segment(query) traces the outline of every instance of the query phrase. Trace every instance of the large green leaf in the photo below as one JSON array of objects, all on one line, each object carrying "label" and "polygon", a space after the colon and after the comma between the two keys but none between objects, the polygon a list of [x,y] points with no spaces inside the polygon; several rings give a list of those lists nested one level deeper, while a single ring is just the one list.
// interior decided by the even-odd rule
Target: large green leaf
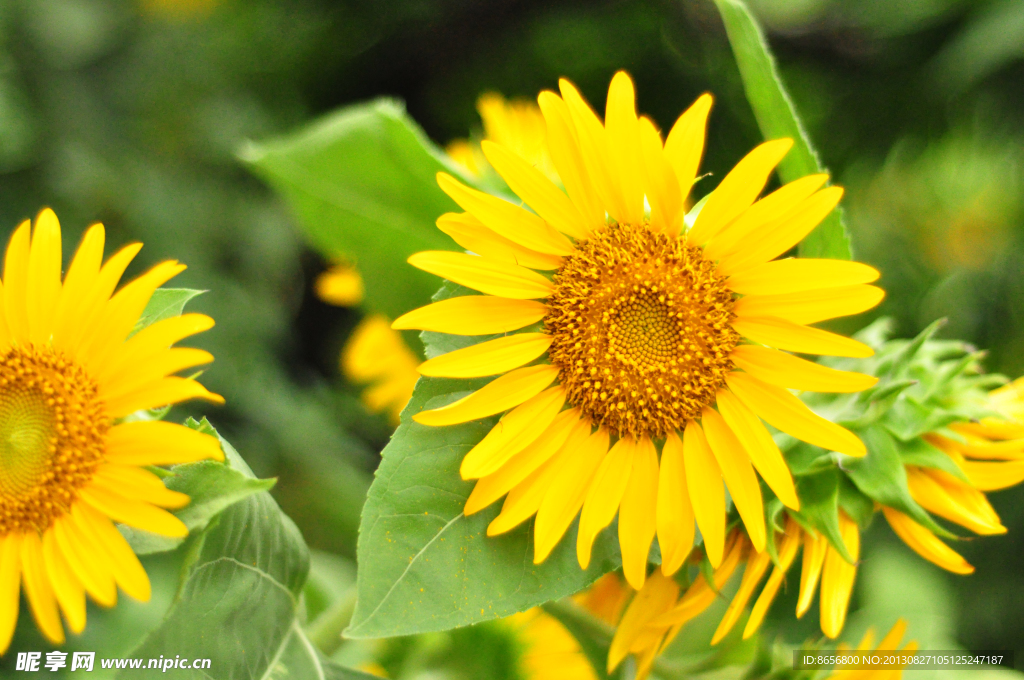
[{"label": "large green leaf", "polygon": [[[309,552],[297,528],[283,513],[265,490],[226,507],[193,541],[179,593],[161,626],[147,636],[131,657],[152,660],[170,653],[211,660],[210,669],[178,671],[178,676],[207,680],[211,678],[231,680],[333,678],[340,680],[371,677],[339,666],[325,659],[307,638],[298,621],[299,597],[309,569]],[[236,451],[222,439],[228,465],[247,477],[254,476]],[[118,677],[165,678],[161,669],[128,670]]]},{"label": "large green leaf", "polygon": [[[775,61],[761,29],[742,0],[715,0],[724,23],[743,83],[746,95],[762,133],[766,140],[787,137],[794,139],[794,147],[779,165],[778,172],[783,181],[788,182],[810,174],[823,172],[823,167],[798,116],[794,105],[781,81]],[[851,249],[841,209],[837,208],[800,244],[799,250],[801,257],[851,258]]]},{"label": "large green leaf", "polygon": [[421,378],[392,440],[386,448],[363,512],[357,555],[359,564],[357,608],[347,635],[354,638],[384,637],[442,630],[505,616],[578,591],[621,564],[616,541],[608,530],[598,538],[589,570],[581,570],[576,559],[574,526],[544,563],[534,566],[532,521],[505,535],[487,538],[486,527],[499,511],[500,503],[467,518],[462,511],[473,485],[458,475],[462,458],[492,426],[494,418],[439,429],[412,423],[411,414],[448,403],[480,385],[464,381]]},{"label": "large green leaf", "polygon": [[460,173],[447,157],[431,143],[397,101],[382,99],[340,110],[290,136],[247,146],[241,158],[286,199],[313,245],[329,258],[343,257],[353,260],[365,277],[377,283],[366,286],[365,305],[392,318],[428,301],[437,287],[437,278],[406,265],[405,259],[416,251],[455,248],[454,243],[434,225],[438,216],[458,208],[437,186],[435,176],[438,171]]}]

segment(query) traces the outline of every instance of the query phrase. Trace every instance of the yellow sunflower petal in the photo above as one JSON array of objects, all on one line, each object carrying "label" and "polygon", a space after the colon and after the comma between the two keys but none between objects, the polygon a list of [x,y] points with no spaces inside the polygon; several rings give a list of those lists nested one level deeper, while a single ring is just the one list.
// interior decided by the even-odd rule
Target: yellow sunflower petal
[{"label": "yellow sunflower petal", "polygon": [[38,628],[51,644],[59,645],[65,643],[65,637],[52,587],[47,576],[42,551],[41,541],[37,533],[32,531],[23,535],[20,557],[25,594]]},{"label": "yellow sunflower petal", "polygon": [[397,319],[391,326],[397,330],[425,330],[460,335],[483,335],[509,332],[540,321],[547,314],[547,307],[542,303],[531,300],[513,300],[490,296],[465,296],[443,300],[409,312]]},{"label": "yellow sunflower petal", "polygon": [[107,363],[117,355],[122,344],[134,327],[156,289],[185,269],[185,265],[172,261],[167,261],[156,265],[148,271],[122,287],[110,300],[89,338],[80,346],[79,356],[93,370],[97,372]]},{"label": "yellow sunflower petal", "polygon": [[[847,562],[833,547],[829,546],[825,558],[821,579],[820,623],[823,633],[834,640],[842,630],[857,569],[855,565]],[[845,547],[855,561],[859,559],[859,530],[855,522],[840,511],[840,531]]]},{"label": "yellow sunflower petal", "polygon": [[657,534],[660,548],[662,552],[662,571],[667,576],[674,574],[682,565],[692,550],[695,536],[694,525],[694,511],[690,501],[684,458],[683,443],[675,432],[670,432],[666,438],[662,453],[659,476],[657,511]]},{"label": "yellow sunflower petal", "polygon": [[560,463],[559,468],[539,507],[534,527],[535,537],[534,564],[541,564],[550,554],[581,509],[591,482],[603,457],[608,450],[609,436],[607,429],[599,428],[580,446],[573,450],[566,449],[566,453]]},{"label": "yellow sunflower petal", "polygon": [[875,286],[859,284],[832,288],[827,288],[775,295],[748,295],[736,301],[734,311],[737,316],[743,318],[773,316],[798,324],[810,324],[839,317],[860,313],[872,308],[881,302],[885,294],[883,290]]},{"label": "yellow sunflower petal", "polygon": [[857,392],[868,388],[878,383],[878,378],[860,373],[836,370],[771,348],[751,345],[742,345],[735,348],[730,358],[740,368],[760,380],[777,386],[801,390],[824,392]]},{"label": "yellow sunflower petal", "polygon": [[204,350],[193,348],[181,347],[168,349],[144,363],[136,366],[134,372],[123,372],[118,376],[119,380],[103,385],[100,391],[100,400],[113,402],[138,390],[142,390],[150,383],[187,369],[210,363],[214,360],[213,355]]},{"label": "yellow sunflower petal", "polygon": [[794,352],[819,355],[864,358],[872,356],[875,351],[870,347],[853,339],[816,328],[800,325],[774,317],[744,317],[735,318],[731,324],[734,330],[750,340],[779,349]]},{"label": "yellow sunflower petal", "polygon": [[537,512],[548,490],[562,469],[563,459],[586,445],[591,429],[590,422],[577,419],[576,424],[560,449],[555,454],[517,485],[510,490],[500,513],[488,526],[487,535],[494,536],[511,530]]},{"label": "yellow sunflower petal", "polygon": [[214,326],[214,319],[202,314],[191,313],[158,321],[144,328],[124,343],[121,347],[116,358],[108,363],[97,375],[97,379],[106,390],[113,392],[136,374],[137,367],[146,363],[159,356],[175,343],[189,336],[208,330]]},{"label": "yellow sunflower petal", "polygon": [[819,534],[805,533],[803,543],[803,553],[799,593],[796,614],[797,618],[801,618],[811,606],[829,545],[827,540],[824,536]]},{"label": "yellow sunflower petal", "polygon": [[531,299],[548,297],[553,290],[552,282],[539,274],[519,265],[490,260],[480,256],[444,251],[425,251],[409,256],[408,262],[418,268],[446,279],[490,295],[513,299]]},{"label": "yellow sunflower petal", "polygon": [[696,422],[690,420],[685,428],[683,440],[683,456],[687,485],[697,525],[702,535],[706,553],[712,565],[717,568],[722,562],[725,544],[725,497],[722,474],[718,464],[709,446],[704,432]]},{"label": "yellow sunflower petal", "polygon": [[590,180],[584,160],[581,155],[570,112],[564,101],[553,92],[545,91],[538,96],[538,103],[544,117],[547,129],[546,143],[553,162],[568,194],[583,216],[588,232],[605,224],[605,210]]},{"label": "yellow sunflower petal", "polygon": [[522,366],[538,358],[546,352],[552,341],[551,336],[543,333],[521,333],[495,339],[450,352],[430,359],[419,365],[418,370],[421,375],[435,377],[464,378],[481,377],[500,374]]},{"label": "yellow sunflower petal", "polygon": [[119,493],[128,498],[148,502],[159,507],[174,509],[181,508],[189,504],[190,499],[188,495],[168,489],[154,473],[139,467],[122,465],[111,463],[102,463],[94,474],[93,483],[113,493]]},{"label": "yellow sunflower petal", "polygon": [[798,243],[820,223],[837,205],[843,194],[843,188],[832,186],[821,190],[807,198],[789,213],[751,234],[751,238],[745,239],[742,245],[719,261],[718,268],[719,273],[731,276],[777,257]]},{"label": "yellow sunflower petal", "polygon": [[962,461],[959,465],[975,488],[981,491],[993,491],[1008,488],[1024,481],[1024,461],[996,462]]},{"label": "yellow sunflower petal", "polygon": [[949,426],[952,430],[977,437],[995,440],[1024,440],[1024,423],[1005,421],[994,418],[983,418],[976,422],[970,422],[954,423]]},{"label": "yellow sunflower petal", "polygon": [[638,591],[643,586],[646,576],[649,550],[656,533],[656,518],[659,468],[656,449],[648,437],[643,436],[636,447],[633,469],[620,507],[618,531],[624,574],[628,583]]},{"label": "yellow sunflower petal", "polygon": [[993,535],[1006,533],[1007,529],[1001,524],[998,516],[987,500],[984,494],[967,484],[942,471],[925,469],[914,466],[906,466],[907,479],[910,492],[915,501],[930,512],[967,528],[980,535]]},{"label": "yellow sunflower petal", "polygon": [[82,329],[90,329],[98,324],[111,296],[126,268],[142,248],[142,244],[134,243],[123,247],[107,260],[93,280],[89,289],[78,306],[68,308],[66,313],[54,327],[53,346],[75,352],[89,335]]},{"label": "yellow sunflower petal", "polygon": [[731,577],[740,562],[746,541],[738,534],[742,532],[733,532],[730,536],[721,565],[714,570],[713,577],[714,588],[710,587],[701,573],[697,577],[677,604],[667,612],[651,621],[651,626],[678,626],[698,616],[714,602]]},{"label": "yellow sunflower petal", "polygon": [[624,202],[620,188],[612,171],[606,130],[599,119],[571,82],[560,78],[559,85],[563,100],[567,107],[576,135],[579,151],[591,183],[609,215],[617,221],[625,221],[629,212]]},{"label": "yellow sunflower petal", "polygon": [[685,201],[696,178],[704,148],[706,124],[713,101],[711,94],[704,93],[676,120],[666,139],[664,150],[666,156],[673,168],[680,187],[681,199]]},{"label": "yellow sunflower petal", "polygon": [[70,515],[65,515],[56,520],[52,528],[56,541],[70,569],[93,599],[102,606],[111,607],[116,604],[117,594],[115,582],[103,557],[97,554],[97,549],[91,537],[78,529]]},{"label": "yellow sunflower petal", "polygon": [[687,236],[687,240],[697,245],[704,245],[728,224],[750,206],[761,192],[776,166],[789,151],[793,143],[791,139],[785,138],[765,142],[751,151],[730,171],[713,192],[701,211]]},{"label": "yellow sunflower petal", "polygon": [[609,674],[625,659],[636,640],[652,620],[663,613],[675,603],[679,594],[679,586],[674,580],[655,571],[642,590],[638,592],[626,610],[617,628],[609,650],[607,670]]},{"label": "yellow sunflower petal", "polygon": [[789,183],[760,199],[716,235],[705,247],[705,257],[713,261],[720,260],[746,247],[749,238],[788,213],[802,201],[810,196],[828,180],[828,174],[818,174],[804,177]]},{"label": "yellow sunflower petal", "polygon": [[718,462],[723,477],[753,545],[756,551],[761,553],[765,548],[766,534],[761,491],[750,461],[741,444],[724,419],[718,412],[706,406],[702,412],[702,424],[708,443]]},{"label": "yellow sunflower petal", "polygon": [[484,477],[498,470],[512,457],[534,441],[554,420],[565,401],[565,390],[560,386],[556,385],[517,406],[500,419],[485,437],[466,454],[460,467],[460,473],[463,479],[474,479]]},{"label": "yellow sunflower petal", "polygon": [[144,502],[127,498],[95,486],[91,486],[80,490],[81,498],[93,508],[113,519],[117,522],[172,538],[183,538],[188,535],[188,529],[178,518],[164,510]]},{"label": "yellow sunflower petal", "polygon": [[739,588],[730,603],[712,638],[711,644],[714,645],[721,641],[732,629],[742,614],[756,587],[760,582],[771,563],[771,558],[767,550],[750,557],[743,574]]},{"label": "yellow sunflower petal", "polygon": [[889,524],[893,530],[907,545],[921,556],[946,570],[959,574],[969,574],[974,572],[974,567],[967,562],[961,555],[950,548],[931,532],[906,515],[887,506],[883,506],[883,512]]},{"label": "yellow sunflower petal", "polygon": [[754,605],[743,632],[743,639],[748,639],[758,630],[782,583],[786,574],[793,562],[800,545],[801,531],[796,527],[794,522],[790,521],[787,530],[778,547],[778,561]]},{"label": "yellow sunflower petal", "polygon": [[72,507],[72,518],[81,530],[90,532],[96,544],[105,551],[113,577],[122,590],[137,601],[148,602],[151,596],[151,586],[147,575],[138,558],[122,535],[108,518],[84,503],[79,503]]},{"label": "yellow sunflower petal", "polygon": [[733,372],[726,376],[727,387],[757,415],[776,428],[808,443],[857,457],[866,455],[866,447],[855,434],[815,414],[803,402],[786,390],[769,384],[743,373]]},{"label": "yellow sunflower petal", "polygon": [[11,533],[0,537],[0,654],[6,653],[14,633],[19,613],[21,562],[20,558],[22,538],[20,534]]},{"label": "yellow sunflower petal", "polygon": [[583,446],[573,450],[565,450],[563,455],[557,463],[559,468],[537,512],[537,520],[534,525],[534,563],[539,564],[544,561],[562,538],[575,516],[580,512],[597,469],[608,450],[608,431],[602,428],[589,436]]},{"label": "yellow sunflower petal", "polygon": [[540,253],[524,247],[490,230],[470,213],[447,213],[438,218],[436,223],[439,229],[450,236],[453,240],[468,251],[496,261],[519,265],[533,269],[545,271],[558,269],[565,259],[560,256]]},{"label": "yellow sunflower petal", "polygon": [[550,364],[533,366],[517,369],[497,378],[472,394],[443,407],[418,413],[412,417],[418,423],[431,426],[451,425],[471,421],[498,413],[517,406],[541,392],[557,378],[558,369]]},{"label": "yellow sunflower petal", "polygon": [[47,343],[51,336],[54,312],[61,292],[61,275],[62,265],[61,232],[57,217],[51,209],[47,208],[40,212],[36,219],[28,265],[28,279],[30,283],[27,292],[26,308],[29,331],[29,340],[37,344]]},{"label": "yellow sunflower petal", "polygon": [[798,511],[800,506],[792,476],[779,448],[761,422],[741,401],[726,389],[718,390],[716,401],[721,414],[731,430],[739,440],[757,471],[784,505]]},{"label": "yellow sunflower petal", "polygon": [[570,198],[539,170],[505,147],[485,139],[481,144],[484,155],[513,191],[541,216],[545,220],[559,231],[578,239],[587,237],[588,231],[586,222]]},{"label": "yellow sunflower petal", "polygon": [[745,294],[774,295],[871,283],[877,280],[881,274],[872,267],[858,262],[828,259],[794,258],[788,258],[768,262],[746,270],[730,277],[728,287],[736,293]]},{"label": "yellow sunflower petal", "polygon": [[47,531],[42,537],[42,555],[46,570],[46,575],[53,589],[55,597],[66,620],[70,629],[76,634],[80,634],[84,629],[86,622],[86,612],[85,591],[82,585],[70,569],[56,544],[55,536],[53,531]]},{"label": "yellow sunflower petal", "polygon": [[575,425],[579,424],[579,412],[575,409],[569,409],[557,415],[552,423],[537,438],[522,451],[516,454],[497,471],[478,480],[465,504],[464,513],[468,516],[474,514],[496,501],[524,480],[546,462],[562,447]]},{"label": "yellow sunflower petal", "polygon": [[573,251],[572,244],[568,239],[550,226],[540,217],[518,206],[486,193],[465,186],[446,173],[438,172],[437,179],[439,186],[461,207],[475,216],[488,228],[502,236],[532,250],[551,255],[570,255]]},{"label": "yellow sunflower petal", "polygon": [[53,318],[53,334],[55,344],[59,344],[57,339],[66,337],[69,325],[79,314],[97,279],[102,261],[105,238],[105,231],[102,224],[94,224],[86,231],[67,271]]},{"label": "yellow sunflower petal", "polygon": [[643,161],[644,182],[646,186],[645,193],[651,206],[651,224],[653,228],[663,231],[673,237],[678,236],[683,222],[683,199],[675,172],[664,153],[659,132],[651,120],[642,116],[639,120],[640,145]]},{"label": "yellow sunflower petal", "polygon": [[171,465],[209,459],[221,461],[225,458],[217,437],[196,431],[182,425],[161,421],[118,423],[107,432],[107,460],[116,464],[141,466],[152,465]]},{"label": "yellow sunflower petal", "polygon": [[29,340],[29,327],[26,302],[29,288],[28,263],[30,251],[31,227],[30,221],[26,220],[12,233],[5,255],[3,278],[4,310],[8,327],[12,340],[21,344]]},{"label": "yellow sunflower petal", "polygon": [[635,106],[635,92],[632,80],[625,71],[618,71],[613,77],[607,95],[605,115],[605,126],[608,143],[608,156],[612,174],[619,189],[625,213],[619,217],[620,221],[636,224],[642,223],[644,216],[643,165],[640,148],[640,135]]},{"label": "yellow sunflower petal", "polygon": [[610,524],[618,511],[630,479],[637,447],[635,439],[628,437],[624,437],[619,439],[603,459],[586,496],[582,509],[577,537],[577,556],[580,567],[586,570],[589,566],[593,543],[598,533]]},{"label": "yellow sunflower petal", "polygon": [[219,395],[211,392],[195,380],[172,376],[155,380],[141,388],[130,392],[106,403],[107,411],[112,417],[119,418],[143,409],[150,409],[174,404],[191,399],[203,399],[214,403],[223,404],[225,400]]}]

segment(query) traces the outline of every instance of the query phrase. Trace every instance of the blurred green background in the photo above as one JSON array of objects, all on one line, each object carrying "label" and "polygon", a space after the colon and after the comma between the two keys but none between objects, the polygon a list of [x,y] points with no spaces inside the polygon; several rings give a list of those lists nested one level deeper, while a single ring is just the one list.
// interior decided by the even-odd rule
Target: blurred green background
[{"label": "blurred green background", "polygon": [[[474,101],[487,89],[527,98],[569,76],[600,109],[611,74],[625,67],[636,79],[640,108],[666,129],[698,93],[710,91],[717,97],[704,169],[720,176],[760,139],[716,11],[711,1],[380,0],[374,3],[301,0],[0,0],[0,230],[4,234],[48,204],[64,222],[66,258],[86,225],[99,220],[108,226],[109,249],[136,239],[147,244],[130,274],[167,257],[190,265],[173,284],[210,290],[189,307],[215,316],[218,326],[195,342],[218,357],[203,381],[228,399],[227,407],[205,411],[261,476],[280,476],[275,495],[315,548],[352,556],[359,506],[390,428],[385,418],[367,414],[338,371],[338,352],[359,313],[325,305],[312,294],[312,281],[328,264],[305,247],[284,205],[235,158],[242,143],[286,132],[339,106],[383,95],[401,98],[431,138],[442,145],[479,127]],[[784,78],[826,165],[848,190],[845,206],[857,257],[880,268],[888,297],[877,313],[896,317],[900,335],[911,336],[939,316],[950,318],[943,333],[991,349],[987,367],[1015,377],[1024,371],[1024,0],[758,0],[750,4],[767,29]],[[942,635],[972,649],[1015,649],[1024,663],[1024,490],[1009,490],[992,497],[1010,535],[960,544],[978,572],[964,579],[892,555],[908,551],[878,522],[866,536],[865,572],[911,581],[952,613]],[[812,615],[788,629],[794,639],[813,632]],[[793,604],[783,597],[773,616],[788,622]],[[862,587],[853,604],[873,602]]]}]

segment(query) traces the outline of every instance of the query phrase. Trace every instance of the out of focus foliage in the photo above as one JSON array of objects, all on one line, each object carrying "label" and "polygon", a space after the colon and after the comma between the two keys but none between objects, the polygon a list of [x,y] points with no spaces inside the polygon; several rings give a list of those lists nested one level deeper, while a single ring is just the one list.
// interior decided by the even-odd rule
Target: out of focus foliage
[{"label": "out of focus foliage", "polygon": [[[716,11],[711,0],[445,2],[441,0],[389,0],[373,3],[307,0],[0,0],[0,234],[47,204],[56,208],[71,235],[96,219],[108,225],[111,243],[144,240],[143,265],[174,257],[190,265],[180,284],[213,291],[191,303],[219,323],[198,342],[218,357],[204,380],[229,403],[210,417],[245,455],[259,477],[281,475],[273,493],[313,547],[351,556],[362,498],[389,430],[385,418],[369,416],[337,371],[338,351],[359,312],[334,309],[315,301],[309,282],[327,264],[306,250],[287,210],[235,158],[244,142],[286,132],[337,106],[385,95],[405,99],[410,114],[439,145],[479,127],[474,101],[485,90],[530,97],[567,75],[596,103],[616,68],[630,70],[641,94],[640,108],[665,128],[703,90],[717,97],[704,168],[720,175],[760,138]],[[757,0],[751,4],[765,26],[785,80],[824,162],[847,189],[847,219],[857,257],[879,267],[889,296],[878,312],[898,319],[897,336],[911,337],[941,315],[951,320],[942,333],[992,350],[986,368],[1016,376],[1024,370],[1024,88],[1024,0]],[[949,638],[974,649],[1014,648],[1024,652],[1024,610],[1019,566],[1024,560],[1024,494],[1020,490],[995,494],[993,501],[1011,534],[964,547],[965,557],[980,568],[970,580],[930,572],[905,576],[953,593]],[[876,522],[865,541],[883,545],[893,537]]]}]

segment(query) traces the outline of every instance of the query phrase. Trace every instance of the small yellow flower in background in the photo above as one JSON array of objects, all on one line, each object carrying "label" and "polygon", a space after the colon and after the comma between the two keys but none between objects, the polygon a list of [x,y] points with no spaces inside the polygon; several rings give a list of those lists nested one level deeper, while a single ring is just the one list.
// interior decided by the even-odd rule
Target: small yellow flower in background
[{"label": "small yellow flower in background", "polygon": [[421,361],[408,347],[401,336],[391,328],[388,319],[380,315],[371,315],[361,321],[344,347],[341,358],[341,368],[349,379],[358,383],[373,383],[362,394],[362,400],[370,411],[376,413],[387,411],[392,422],[398,424],[401,412],[411,397],[419,375],[417,369]]},{"label": "small yellow flower in background", "polygon": [[[875,648],[874,646],[875,629],[872,627],[868,629],[855,650],[861,652],[873,651],[880,652],[893,652],[897,651],[910,655],[917,651],[919,644],[915,641],[910,641],[900,649],[900,642],[906,633],[907,623],[904,619],[899,619]],[[835,671],[828,676],[826,680],[901,680],[903,668],[898,669],[848,669]],[[837,654],[843,654],[853,651],[847,643],[842,643],[837,646]]]},{"label": "small yellow flower in background", "polygon": [[425,251],[409,258],[413,265],[484,294],[444,300],[401,316],[392,327],[465,335],[506,335],[428,360],[419,367],[421,375],[454,378],[500,376],[483,388],[448,406],[415,414],[414,420],[428,426],[454,425],[506,412],[500,423],[462,460],[462,478],[479,480],[464,509],[470,515],[506,496],[501,513],[488,527],[489,536],[507,532],[535,514],[535,562],[543,562],[582,510],[577,547],[579,565],[587,567],[594,537],[618,516],[625,577],[637,590],[645,584],[648,549],[657,534],[667,575],[681,567],[691,549],[696,521],[713,565],[720,566],[726,553],[725,483],[757,551],[764,550],[766,534],[757,472],[787,507],[800,507],[790,471],[762,421],[807,442],[858,457],[867,451],[853,433],[813,413],[789,389],[853,393],[876,383],[872,376],[835,370],[794,356],[788,352],[861,357],[873,354],[863,343],[812,327],[812,323],[869,310],[883,298],[874,268],[848,260],[776,259],[802,240],[838,204],[842,189],[824,186],[827,175],[807,176],[757,200],[775,167],[793,144],[789,139],[766,142],[747,155],[718,185],[689,229],[684,231],[683,206],[698,173],[711,97],[705,94],[680,117],[664,141],[651,120],[637,116],[632,80],[622,71],[612,80],[603,124],[569,81],[561,80],[561,95],[544,91],[538,99],[547,130],[548,151],[565,191],[525,158],[503,145],[485,140],[481,148],[489,163],[535,212],[465,186],[441,172],[439,186],[467,212],[442,216],[437,225],[473,254]]},{"label": "small yellow flower in background", "polygon": [[72,631],[79,634],[86,624],[86,593],[100,606],[114,606],[118,588],[139,601],[150,599],[150,582],[141,564],[115,526],[114,521],[165,536],[185,537],[186,525],[162,508],[181,508],[190,497],[167,489],[159,478],[144,467],[224,458],[217,439],[182,426],[160,421],[121,422],[132,413],[196,398],[224,402],[195,380],[172,374],[213,360],[207,351],[170,345],[213,326],[213,319],[197,313],[158,321],[129,337],[154,291],[186,267],[172,260],[159,264],[113,293],[123,273],[142,245],[127,245],[103,263],[104,228],[98,224],[88,229],[62,282],[61,230],[55,214],[48,209],[39,214],[33,231],[27,220],[13,232],[6,252],[0,298],[0,654],[9,646],[18,617],[20,584],[40,632],[54,645],[66,640],[59,611]]},{"label": "small yellow flower in background", "polygon": [[[392,423],[398,425],[401,412],[411,397],[419,374],[417,370],[420,360],[407,345],[399,333],[393,330],[388,319],[380,315],[369,315],[357,325],[342,351],[340,361],[341,370],[347,379],[356,383],[372,383],[362,394],[362,401],[371,413],[387,412]],[[325,302],[338,306],[355,306],[362,302],[364,291],[363,280],[356,268],[349,264],[337,264],[317,278],[314,288],[318,297]]]},{"label": "small yellow flower in background", "polygon": [[323,301],[331,305],[347,307],[358,305],[362,301],[364,294],[364,284],[361,276],[354,266],[347,264],[337,264],[321,274],[317,279],[314,286],[317,296]]},{"label": "small yellow flower in background", "polygon": [[[597,676],[574,636],[565,629],[562,624],[538,607],[510,617],[504,620],[517,629],[518,637],[524,647],[520,662],[524,680],[597,680]],[[617,621],[630,592],[629,588],[622,583],[618,575],[610,573],[598,580],[588,589],[573,598],[577,604],[607,624],[612,625]]]},{"label": "small yellow flower in background", "polygon": [[[477,108],[483,123],[485,139],[502,145],[539,170],[552,181],[560,183],[557,171],[553,163],[546,144],[546,124],[541,112],[534,102],[527,100],[507,100],[498,93],[485,93],[478,99]],[[450,143],[444,151],[472,175],[479,176],[491,167],[479,145],[460,139]]]}]

